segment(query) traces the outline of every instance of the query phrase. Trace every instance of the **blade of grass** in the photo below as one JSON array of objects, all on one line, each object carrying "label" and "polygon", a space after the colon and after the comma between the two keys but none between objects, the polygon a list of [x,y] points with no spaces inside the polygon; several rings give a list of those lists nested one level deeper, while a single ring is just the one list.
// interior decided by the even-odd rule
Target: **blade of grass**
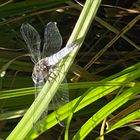
[{"label": "blade of grass", "polygon": [[106,134],[107,134],[116,129],[126,124],[127,123],[131,122],[131,121],[136,119],[140,117],[140,109],[137,110],[130,114],[125,117],[116,123],[108,129],[105,133]]},{"label": "blade of grass", "polygon": [[[106,22],[100,18],[99,17],[95,17],[95,20],[101,24],[101,25],[105,27],[109,30],[117,34],[119,33],[119,30],[118,30],[114,27]],[[140,50],[140,47],[137,45],[131,40],[123,34],[121,37],[129,43],[138,50]]]},{"label": "blade of grass", "polygon": [[[59,90],[67,89],[65,88],[72,89],[79,89],[88,88],[100,86],[102,85],[103,86],[115,86],[117,85],[127,87],[131,87],[135,86],[136,82],[116,82],[106,81],[106,83],[101,81],[97,82],[99,81],[95,82],[83,82],[73,83],[61,84],[59,88],[61,89]],[[25,96],[29,95],[34,94],[35,90],[34,92],[34,87],[31,87],[27,88],[23,88],[19,89],[9,90],[0,91],[0,99],[5,99],[17,97]]]},{"label": "blade of grass", "polygon": [[114,124],[122,119],[126,116],[140,108],[140,101],[139,100],[135,102],[123,110],[119,112],[119,113],[112,117],[107,121],[107,124],[108,128],[109,128],[114,125]]},{"label": "blade of grass", "polygon": [[13,2],[13,0],[10,0],[4,3],[0,4],[0,7],[2,7],[8,4]]},{"label": "blade of grass", "polygon": [[118,96],[102,108],[89,119],[79,130],[75,135],[73,138],[73,140],[83,140],[97,125],[104,119],[114,111],[117,109],[133,97],[139,93],[140,88],[139,86],[135,86],[135,87],[130,88],[122,93],[122,94]]},{"label": "blade of grass", "polygon": [[[84,17],[83,18],[79,18],[80,25],[82,24],[83,27],[81,28],[84,29],[80,31],[78,37],[80,39],[85,38],[87,32],[89,27],[90,26],[93,19],[94,19],[98,9],[101,2],[101,0],[96,0],[90,1],[92,0],[87,0],[85,4],[81,13],[80,17]],[[73,111],[72,110],[70,114],[69,115],[69,119],[68,117],[65,133],[65,140],[68,140],[68,132],[70,124],[70,120],[71,120],[73,115]],[[82,20],[81,21],[80,23],[80,19],[83,19],[84,19],[84,22],[82,22]],[[77,102],[76,107],[78,104]],[[79,101],[80,102],[82,99]],[[83,33],[84,31],[84,35]],[[78,26],[78,23],[77,24]],[[76,30],[76,27],[75,28]]]},{"label": "blade of grass", "polygon": [[[89,16],[89,18],[93,19],[92,15],[84,14],[86,12],[84,8],[79,19],[78,20],[73,32],[67,44],[75,42],[76,40],[80,41],[77,43],[80,44],[78,48],[73,51],[67,59],[64,65],[65,66],[62,66],[60,75],[56,77],[56,83],[55,81],[50,84],[49,82],[46,82],[40,93],[27,112],[22,119],[18,124],[16,127],[8,137],[7,140],[20,140],[24,139],[33,126],[33,120],[37,121],[41,115],[48,106],[59,86],[63,80],[65,76],[65,74],[61,74],[67,72],[69,68],[72,63],[77,52],[80,47],[80,46],[84,40],[84,39],[89,28],[92,20],[90,20],[90,24],[87,23],[86,18],[85,16]],[[88,1],[90,5],[93,1],[94,0],[88,0]],[[34,109],[35,107],[37,111],[35,112],[34,113]],[[96,3],[97,1],[97,0],[95,1]],[[83,16],[81,15],[85,15]],[[33,114],[35,115],[32,115]]]},{"label": "blade of grass", "polygon": [[18,59],[26,56],[30,56],[27,54],[22,55],[18,56],[11,60],[3,66],[0,70],[0,76],[1,78],[5,76],[6,72],[6,71],[13,62]]}]

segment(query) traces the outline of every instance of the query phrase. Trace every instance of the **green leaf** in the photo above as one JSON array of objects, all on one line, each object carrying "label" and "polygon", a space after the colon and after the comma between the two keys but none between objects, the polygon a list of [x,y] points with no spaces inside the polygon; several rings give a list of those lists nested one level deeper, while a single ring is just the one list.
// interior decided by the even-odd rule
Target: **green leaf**
[{"label": "green leaf", "polygon": [[79,130],[75,135],[73,138],[73,140],[83,140],[97,125],[104,119],[114,111],[117,109],[133,97],[139,93],[140,88],[139,86],[135,86],[135,87],[129,89],[123,92],[122,94],[118,96],[102,108],[89,119]]},{"label": "green leaf", "polygon": [[136,119],[140,117],[140,109],[137,110],[130,114],[125,117],[116,123],[108,129],[105,133],[106,134],[107,134],[116,129],[126,124],[127,123],[131,122],[131,121]]},{"label": "green leaf", "polygon": [[[74,58],[83,41],[89,28],[94,16],[91,13],[91,12],[86,11],[87,7],[85,7],[82,12],[78,20],[71,36],[67,44],[73,43],[75,42],[78,44],[76,49],[72,52],[66,60],[64,65],[63,65],[60,70],[62,72],[56,77],[55,81],[52,81],[52,83],[48,82],[46,82],[46,83],[40,92],[38,96],[33,103],[27,112],[22,119],[18,124],[16,127],[8,137],[7,140],[17,140],[21,140],[25,138],[25,137],[29,132],[33,126],[33,120],[36,121],[40,118],[41,115],[48,106],[59,86],[63,80],[65,76],[65,72],[66,74],[68,70],[74,60]],[[95,6],[99,5],[101,1],[88,0],[88,3],[91,4],[95,3],[94,7]],[[34,108],[36,108],[36,112],[34,112]],[[96,13],[95,11],[94,15]],[[35,115],[32,115],[33,114]]]}]

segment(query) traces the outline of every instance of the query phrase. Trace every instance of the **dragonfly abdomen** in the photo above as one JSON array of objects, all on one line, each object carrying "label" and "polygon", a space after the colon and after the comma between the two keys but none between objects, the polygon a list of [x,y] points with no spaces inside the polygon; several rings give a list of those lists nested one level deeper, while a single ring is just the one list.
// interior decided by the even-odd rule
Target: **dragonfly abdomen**
[{"label": "dragonfly abdomen", "polygon": [[62,49],[58,52],[54,54],[47,58],[48,64],[53,66],[57,64],[60,60],[67,56],[77,45],[75,44],[71,44],[69,45],[68,45]]}]

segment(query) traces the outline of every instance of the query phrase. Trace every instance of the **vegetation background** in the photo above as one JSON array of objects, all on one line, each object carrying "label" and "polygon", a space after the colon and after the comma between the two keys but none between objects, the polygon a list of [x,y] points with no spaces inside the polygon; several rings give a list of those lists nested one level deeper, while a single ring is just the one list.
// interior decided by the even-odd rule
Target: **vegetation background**
[{"label": "vegetation background", "polygon": [[[102,0],[100,5],[100,0],[86,0],[87,8],[85,5],[85,17],[81,15],[81,19],[79,26],[79,34],[83,32],[85,35],[80,43],[81,47],[76,56],[67,74],[68,85],[65,84],[58,86],[63,89],[65,85],[69,87],[71,111],[66,129],[60,126],[54,116],[55,116],[50,104],[49,112],[52,113],[40,123],[44,126],[40,133],[36,135],[33,126],[25,139],[46,139],[50,140],[71,139],[82,139],[93,140],[97,138],[101,139],[116,140],[139,140],[140,134],[139,120],[140,116],[140,107],[139,94],[140,88],[139,83],[140,69],[140,65],[139,61],[140,57],[139,52],[140,48],[139,46],[140,42],[139,38],[140,26],[139,27],[140,12],[139,8],[140,4],[139,0],[129,1],[131,0]],[[63,48],[69,39],[85,3],[85,1],[69,0],[2,0],[0,3],[0,86],[0,138],[5,139],[12,134],[12,131],[20,121],[22,117],[34,101],[34,89],[31,75],[34,64],[30,61],[30,55],[20,33],[20,28],[23,22],[27,22],[34,26],[41,36],[43,41],[44,28],[47,23],[55,20],[63,38]],[[62,120],[68,117],[67,106],[64,106],[64,108],[60,109],[60,117]],[[93,21],[90,18],[90,12],[98,10]],[[84,32],[85,25],[89,18],[90,28]],[[93,8],[92,4],[90,8],[88,7],[92,3],[96,6]],[[25,127],[18,129],[25,131]]]}]

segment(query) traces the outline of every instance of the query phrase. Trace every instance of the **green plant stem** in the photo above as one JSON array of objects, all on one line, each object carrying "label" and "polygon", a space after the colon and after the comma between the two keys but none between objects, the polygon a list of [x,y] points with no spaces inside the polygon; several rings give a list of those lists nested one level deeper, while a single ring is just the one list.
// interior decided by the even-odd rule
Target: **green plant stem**
[{"label": "green plant stem", "polygon": [[0,4],[0,7],[2,7],[8,4],[13,2],[15,0],[10,0],[2,4]]},{"label": "green plant stem", "polygon": [[[52,83],[46,82],[46,83],[40,92],[38,96],[33,103],[24,116],[12,132],[7,138],[7,140],[20,140],[24,139],[29,132],[33,126],[33,121],[37,121],[40,117],[41,115],[48,106],[59,86],[63,80],[65,76],[64,74],[59,74],[61,75],[57,76],[55,81],[52,81]],[[69,40],[67,44],[72,43],[78,40],[78,44],[80,44],[70,55],[67,59],[66,62],[62,68],[60,69],[61,73],[66,73],[68,70],[73,61],[76,54],[76,53],[80,47],[80,46],[84,40],[85,37],[88,30],[90,26],[90,24],[87,24],[87,18],[84,17],[86,16],[80,16],[80,17]],[[93,0],[91,0],[87,1],[91,4],[92,4]],[[85,15],[91,17],[90,13]],[[81,15],[84,14],[85,11],[82,11]],[[34,112],[34,108],[36,108],[36,112]],[[83,22],[84,24],[86,21],[86,23],[83,27]],[[84,26],[86,25],[86,27]],[[96,1],[97,3],[97,0]],[[91,24],[91,21],[90,22]],[[82,40],[79,40],[80,39]],[[55,82],[56,81],[58,82]]]}]

